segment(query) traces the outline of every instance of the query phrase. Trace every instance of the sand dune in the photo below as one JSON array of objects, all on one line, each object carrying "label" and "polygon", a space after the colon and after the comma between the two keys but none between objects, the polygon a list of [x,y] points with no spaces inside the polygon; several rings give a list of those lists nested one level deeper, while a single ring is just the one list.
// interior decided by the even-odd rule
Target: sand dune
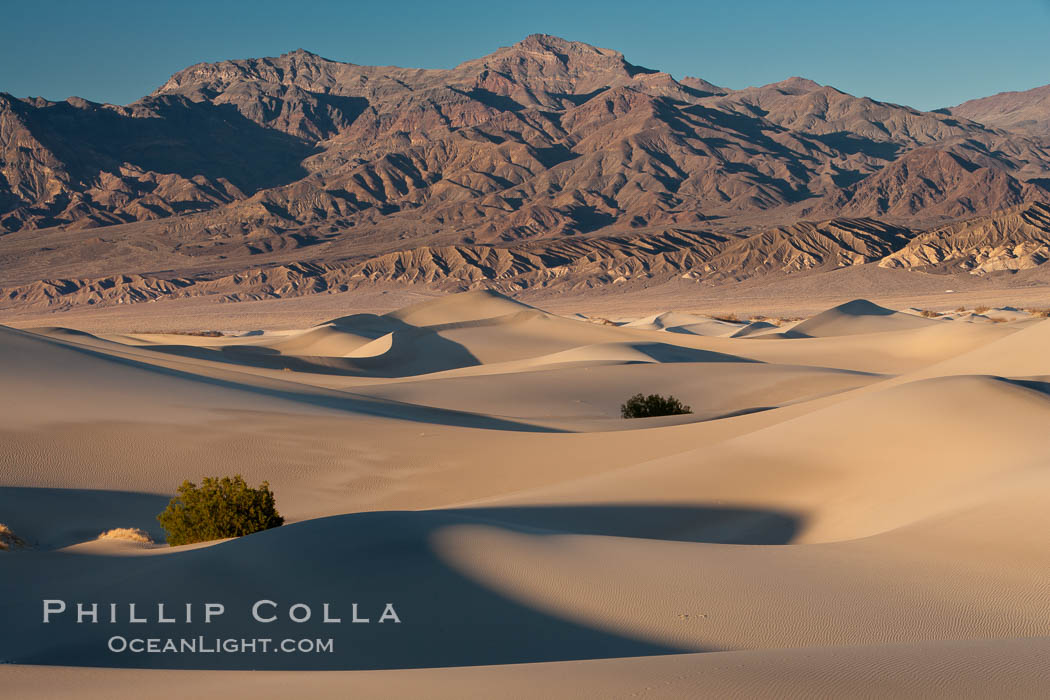
[{"label": "sand dune", "polygon": [[151,691],[156,698],[182,698],[188,693],[207,695],[234,687],[250,697],[281,699],[293,695],[336,700],[350,693],[377,699],[415,697],[457,700],[485,695],[485,689],[530,689],[510,696],[576,699],[633,698],[756,698],[811,697],[858,698],[888,697],[945,699],[982,698],[1027,699],[1038,695],[1050,680],[1044,661],[1050,642],[1046,637],[1012,640],[902,643],[864,647],[810,647],[799,649],[724,652],[462,668],[416,669],[403,672],[195,672],[16,666],[4,671],[8,687],[21,698],[49,698],[74,686],[79,696],[91,700],[119,700],[138,697],[139,688],[148,682],[156,685]]},{"label": "sand dune", "polygon": [[931,321],[888,309],[862,299],[858,299],[835,307],[817,315],[794,326],[790,332],[797,337],[821,337],[884,332],[898,330],[908,330],[927,326]]},{"label": "sand dune", "polygon": [[[1050,554],[1046,549],[1050,403],[1050,321],[1006,323],[929,319],[854,300],[784,329],[758,322],[708,334],[697,317],[657,314],[618,327],[558,316],[488,293],[471,292],[381,315],[357,314],[295,331],[214,337],[0,328],[0,378],[12,398],[0,410],[0,519],[31,546],[0,553],[0,661],[0,682],[18,697],[49,697],[74,684],[83,697],[132,697],[145,669],[195,669],[148,672],[187,693],[230,688],[259,695],[483,697],[498,693],[526,697],[710,697],[1031,696],[1046,683]],[[110,601],[223,601],[231,613],[207,628],[178,624],[176,632],[228,636],[332,636],[333,654],[115,656],[103,645],[109,634],[170,636],[164,624],[40,625],[40,598]],[[154,518],[182,480],[234,472],[271,483],[288,525],[234,540],[175,548],[95,538],[113,528],[140,528],[157,542],[164,538]],[[278,621],[260,631],[243,609],[259,598],[312,604],[356,602],[374,618],[393,601],[401,624],[332,625]],[[674,394],[693,407],[690,415],[634,420],[619,419],[619,403],[636,392]]]},{"label": "sand dune", "polygon": [[779,327],[772,323],[764,321],[754,321],[732,333],[729,337],[735,338],[750,337],[767,333],[776,332]]},{"label": "sand dune", "polygon": [[347,357],[362,347],[385,335],[389,335],[390,331],[370,333],[364,328],[347,329],[334,323],[329,323],[264,345],[285,355]]},{"label": "sand dune", "polygon": [[665,312],[623,324],[627,328],[635,328],[649,330],[665,330],[671,332],[705,336],[713,336],[730,335],[742,329],[745,324],[678,312]]},{"label": "sand dune", "polygon": [[417,327],[442,325],[495,318],[514,314],[523,311],[532,311],[532,307],[488,290],[478,290],[457,295],[454,299],[442,298],[424,302],[387,314],[387,318],[394,319]]}]

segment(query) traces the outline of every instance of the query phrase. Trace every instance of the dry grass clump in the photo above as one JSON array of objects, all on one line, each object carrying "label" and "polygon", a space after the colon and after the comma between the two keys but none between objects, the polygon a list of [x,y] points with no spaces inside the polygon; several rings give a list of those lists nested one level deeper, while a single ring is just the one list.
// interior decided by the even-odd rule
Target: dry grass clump
[{"label": "dry grass clump", "polygon": [[1036,317],[1045,318],[1050,318],[1050,308],[1039,309],[1033,308],[1026,308],[1025,311],[1030,314]]},{"label": "dry grass clump", "polygon": [[974,308],[974,313],[983,314],[991,310],[989,306],[982,305]]},{"label": "dry grass clump", "polygon": [[769,322],[779,327],[785,324],[794,322],[803,321],[802,317],[780,317],[778,318],[773,318],[767,319]]},{"label": "dry grass clump", "polygon": [[115,528],[102,533],[98,537],[99,540],[122,540],[142,543],[147,544],[153,544],[154,542],[150,536],[144,530],[137,528]]},{"label": "dry grass clump", "polygon": [[714,315],[710,317],[715,320],[724,322],[733,323],[737,323],[741,322],[737,315],[734,313]]},{"label": "dry grass clump", "polygon": [[957,313],[963,313],[967,310],[964,306],[960,306],[955,309],[956,314]]},{"label": "dry grass clump", "polygon": [[927,309],[920,310],[920,315],[925,318],[937,318],[943,315],[941,312],[939,312]]},{"label": "dry grass clump", "polygon": [[27,546],[24,540],[23,540],[10,530],[6,525],[0,524],[0,551],[7,551],[13,549],[19,549]]}]

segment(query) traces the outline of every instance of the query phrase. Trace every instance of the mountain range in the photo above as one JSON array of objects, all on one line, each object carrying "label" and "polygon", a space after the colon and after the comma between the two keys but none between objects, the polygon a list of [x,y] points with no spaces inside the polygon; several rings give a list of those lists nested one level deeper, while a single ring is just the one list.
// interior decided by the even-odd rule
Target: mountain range
[{"label": "mountain range", "polygon": [[999,274],[1040,265],[1050,258],[1050,87],[990,97],[931,112],[850,95],[799,77],[739,91],[630,64],[620,52],[544,35],[537,35],[446,71],[367,66],[331,61],[302,49],[277,57],[193,65],[175,74],[153,93],[127,106],[0,95],[0,302],[9,306],[131,302],[167,296],[215,294],[234,300],[341,290],[381,281],[427,284],[449,290],[485,286],[511,291],[538,286],[590,287],[640,279],[723,280],[871,263],[938,273]]}]

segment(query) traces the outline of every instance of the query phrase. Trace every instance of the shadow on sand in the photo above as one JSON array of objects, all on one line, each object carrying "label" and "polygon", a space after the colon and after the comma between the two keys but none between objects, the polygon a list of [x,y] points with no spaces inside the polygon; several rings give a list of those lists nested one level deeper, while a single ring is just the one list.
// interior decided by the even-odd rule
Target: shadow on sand
[{"label": "shadow on sand", "polygon": [[90,347],[0,326],[0,332],[25,340],[59,346],[67,350],[128,367],[214,386],[261,395],[352,414],[391,418],[410,422],[484,429],[529,432],[569,432],[561,429],[463,411],[422,406],[346,392],[304,385],[294,382],[253,375],[245,375],[245,381],[207,375],[156,365],[131,358],[116,356]]},{"label": "shadow on sand", "polygon": [[[542,580],[568,575],[555,569],[546,572],[534,557],[527,566],[485,537],[511,537],[510,542],[570,534],[741,544],[784,544],[792,539],[800,520],[789,513],[695,505],[620,504],[474,508],[449,510],[358,513],[310,520],[198,549],[174,550],[135,556],[109,556],[72,552],[26,552],[10,557],[0,581],[0,614],[6,622],[0,642],[0,658],[17,663],[121,667],[220,669],[383,669],[518,663],[654,655],[704,650],[639,638],[592,626],[470,576],[451,560],[449,546],[468,558],[500,556],[500,563],[485,567],[511,579]],[[213,646],[215,638],[334,639],[331,653],[114,653],[107,650],[107,640],[113,637],[204,639]],[[61,615],[46,626],[41,623],[42,599],[118,605],[117,624],[77,624],[75,614]],[[197,610],[193,623],[156,623],[157,602],[181,612],[189,602]],[[277,602],[278,620],[264,625],[251,619],[252,603],[264,599]],[[611,588],[592,593],[610,620],[624,604]],[[703,549],[682,548],[680,556],[695,558],[697,595],[702,595]],[[290,622],[286,611],[294,602],[311,606],[312,620],[301,624]],[[646,575],[629,558],[614,563],[626,579],[645,580]],[[224,604],[226,613],[206,625],[199,620],[206,601]],[[136,603],[151,621],[141,624],[127,624],[127,603]],[[393,603],[401,623],[377,623],[386,603]],[[325,602],[341,624],[321,622]],[[369,624],[352,624],[354,602]]]}]

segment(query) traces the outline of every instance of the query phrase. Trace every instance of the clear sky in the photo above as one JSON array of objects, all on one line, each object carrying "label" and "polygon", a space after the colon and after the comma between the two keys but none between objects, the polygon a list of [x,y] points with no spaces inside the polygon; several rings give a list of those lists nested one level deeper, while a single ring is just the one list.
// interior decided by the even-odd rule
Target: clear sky
[{"label": "clear sky", "polygon": [[622,51],[632,63],[669,72],[677,78],[692,75],[732,88],[759,85],[798,75],[859,95],[931,109],[1007,90],[1022,90],[1050,83],[1050,0],[654,0],[623,2],[617,0],[343,1],[254,0],[250,2],[129,0],[3,0],[0,4],[0,92],[59,100],[75,95],[92,100],[126,104],[153,90],[174,72],[196,62],[275,55],[301,47],[331,59],[364,64],[441,68],[483,55],[533,33],[546,33]]}]

